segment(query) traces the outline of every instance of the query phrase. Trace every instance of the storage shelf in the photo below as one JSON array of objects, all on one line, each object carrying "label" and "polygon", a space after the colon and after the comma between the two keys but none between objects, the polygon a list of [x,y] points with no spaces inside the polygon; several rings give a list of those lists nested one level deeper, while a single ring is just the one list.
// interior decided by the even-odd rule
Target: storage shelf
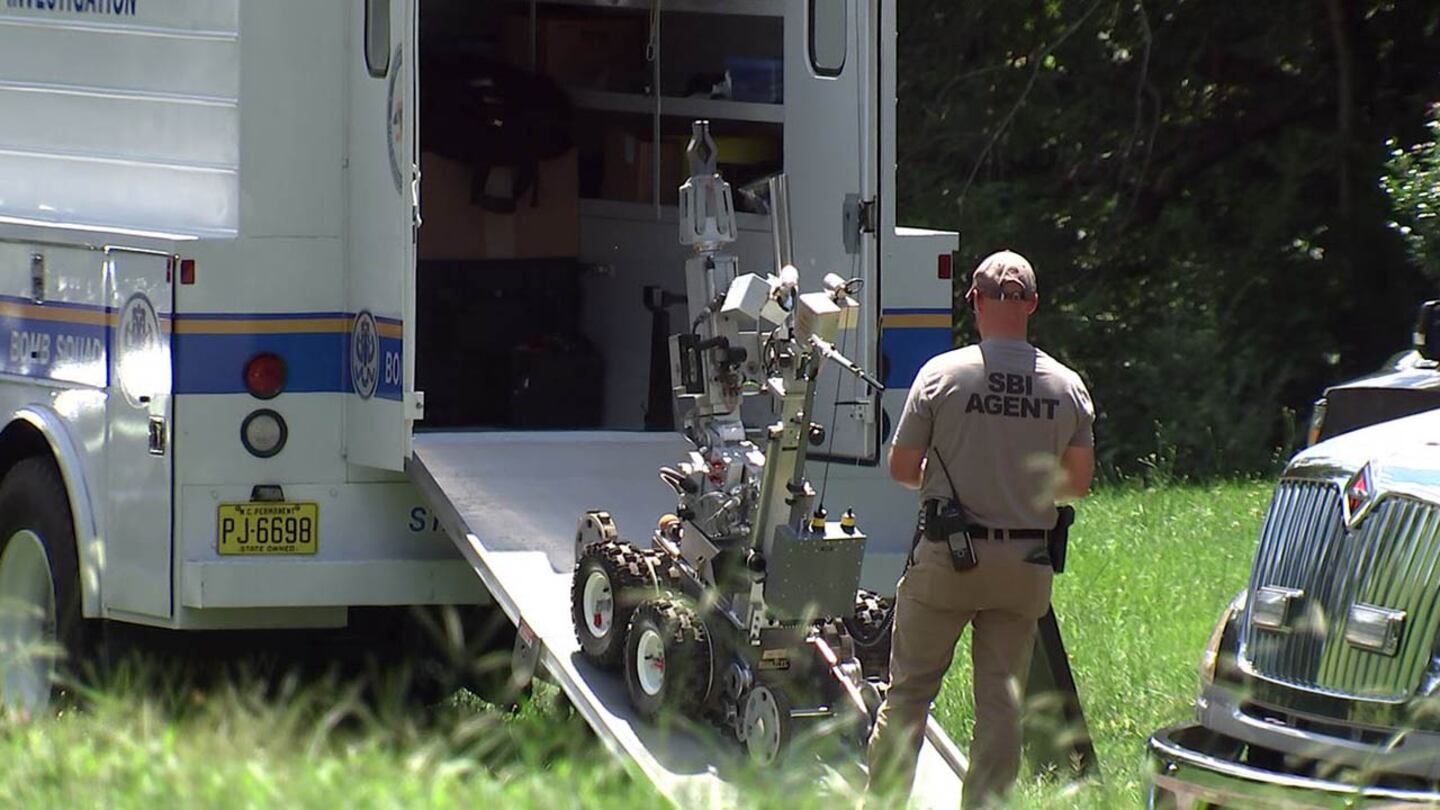
[{"label": "storage shelf", "polygon": [[[784,18],[786,4],[780,0],[662,0],[662,11],[670,11]],[[541,5],[560,5],[599,8],[607,8],[649,11],[652,4],[651,0],[534,0]]]},{"label": "storage shelf", "polygon": [[[678,207],[674,205],[663,205],[658,207],[650,203],[632,202],[598,199],[581,198],[580,203],[580,213],[582,217],[643,222],[657,222],[666,224],[671,227],[678,227]],[[736,212],[737,229],[748,231],[771,232],[770,216],[744,212]]]},{"label": "storage shelf", "polygon": [[[777,104],[696,98],[662,96],[660,109],[663,116],[771,123],[784,123],[784,105]],[[643,114],[654,113],[654,98],[646,95],[571,88],[569,92],[577,107],[588,109]]]}]

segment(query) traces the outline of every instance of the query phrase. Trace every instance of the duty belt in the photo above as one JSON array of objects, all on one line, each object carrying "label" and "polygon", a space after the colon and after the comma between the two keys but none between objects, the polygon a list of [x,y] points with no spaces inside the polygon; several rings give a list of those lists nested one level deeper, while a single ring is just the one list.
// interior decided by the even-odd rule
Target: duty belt
[{"label": "duty belt", "polygon": [[[1046,540],[1049,536],[1049,531],[1044,529],[1017,529],[993,528],[977,524],[967,524],[966,529],[972,539],[984,539],[1000,541],[1009,540]],[[935,499],[926,499],[921,505],[918,528],[923,531],[926,512],[925,505],[928,500],[939,500]]]}]

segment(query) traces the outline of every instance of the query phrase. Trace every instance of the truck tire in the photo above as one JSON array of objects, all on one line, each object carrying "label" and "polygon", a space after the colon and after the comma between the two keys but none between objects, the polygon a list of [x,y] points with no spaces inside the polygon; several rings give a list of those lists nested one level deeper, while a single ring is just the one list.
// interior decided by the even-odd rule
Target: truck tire
[{"label": "truck tire", "polygon": [[664,597],[644,602],[635,611],[626,636],[625,653],[625,681],[632,704],[645,720],[678,716],[697,718],[711,688],[712,654],[708,632],[702,619],[687,605],[673,598]]},{"label": "truck tire", "polygon": [[843,619],[853,641],[856,657],[866,678],[878,678],[883,681],[889,681],[889,665],[894,615],[893,601],[868,590],[861,589],[857,593],[854,615]]},{"label": "truck tire", "polygon": [[650,550],[642,550],[624,541],[607,540],[587,546],[577,561],[572,582],[572,618],[577,639],[585,657],[601,669],[615,670],[623,657],[625,633],[636,607],[643,601],[660,595],[674,584],[672,566],[663,554]]},{"label": "truck tire", "polygon": [[21,460],[0,481],[0,602],[10,607],[0,608],[0,612],[0,700],[12,712],[32,716],[48,710],[58,675],[74,673],[87,650],[93,629],[82,616],[78,562],[72,515],[63,479],[54,461],[47,457],[32,457]]}]

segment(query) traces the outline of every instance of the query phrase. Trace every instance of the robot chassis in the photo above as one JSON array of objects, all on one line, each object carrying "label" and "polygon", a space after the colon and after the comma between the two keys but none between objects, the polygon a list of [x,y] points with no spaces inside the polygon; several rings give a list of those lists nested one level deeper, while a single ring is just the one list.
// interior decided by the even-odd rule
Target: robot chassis
[{"label": "robot chassis", "polygon": [[[623,668],[630,701],[645,720],[685,718],[712,722],[733,734],[756,763],[769,764],[782,757],[794,735],[795,721],[829,719],[861,740],[869,733],[888,666],[890,609],[877,595],[857,589],[866,541],[851,510],[830,521],[804,474],[807,446],[823,444],[826,430],[811,420],[819,369],[827,358],[877,390],[881,385],[834,348],[835,335],[858,315],[858,283],[827,274],[822,292],[798,293],[798,272],[789,260],[789,226],[784,177],[770,182],[778,275],[740,274],[737,259],[722,249],[736,238],[731,189],[716,171],[716,147],[704,122],[695,122],[688,152],[692,175],[680,190],[680,240],[695,250],[685,267],[691,331],[670,337],[671,375],[677,396],[691,402],[684,429],[695,448],[684,461],[658,472],[679,498],[676,512],[662,516],[646,550],[622,540],[608,512],[588,511],[578,522],[571,612],[584,657],[603,669]],[[764,451],[749,439],[740,414],[743,399],[764,392],[776,405],[781,418],[763,431]]]}]

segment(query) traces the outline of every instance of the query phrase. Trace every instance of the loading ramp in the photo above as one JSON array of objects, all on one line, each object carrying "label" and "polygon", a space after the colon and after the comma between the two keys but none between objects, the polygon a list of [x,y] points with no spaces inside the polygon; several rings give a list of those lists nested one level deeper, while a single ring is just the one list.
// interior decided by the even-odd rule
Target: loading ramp
[{"label": "loading ramp", "polygon": [[[682,457],[691,445],[678,434],[595,431],[591,432],[417,432],[409,476],[510,621],[529,628],[539,642],[539,661],[610,750],[679,807],[724,807],[744,805],[738,781],[753,778],[739,746],[715,728],[662,729],[638,719],[632,708],[621,676],[593,668],[581,655],[571,622],[570,593],[576,520],[589,508],[610,511],[622,536],[643,543],[658,516],[674,509],[673,493],[658,480],[657,469]],[[932,718],[929,722],[911,807],[955,807],[958,803],[966,759]],[[842,762],[810,762],[800,755],[785,764],[786,771],[813,764],[816,784],[863,786],[864,775],[857,756]]]}]

